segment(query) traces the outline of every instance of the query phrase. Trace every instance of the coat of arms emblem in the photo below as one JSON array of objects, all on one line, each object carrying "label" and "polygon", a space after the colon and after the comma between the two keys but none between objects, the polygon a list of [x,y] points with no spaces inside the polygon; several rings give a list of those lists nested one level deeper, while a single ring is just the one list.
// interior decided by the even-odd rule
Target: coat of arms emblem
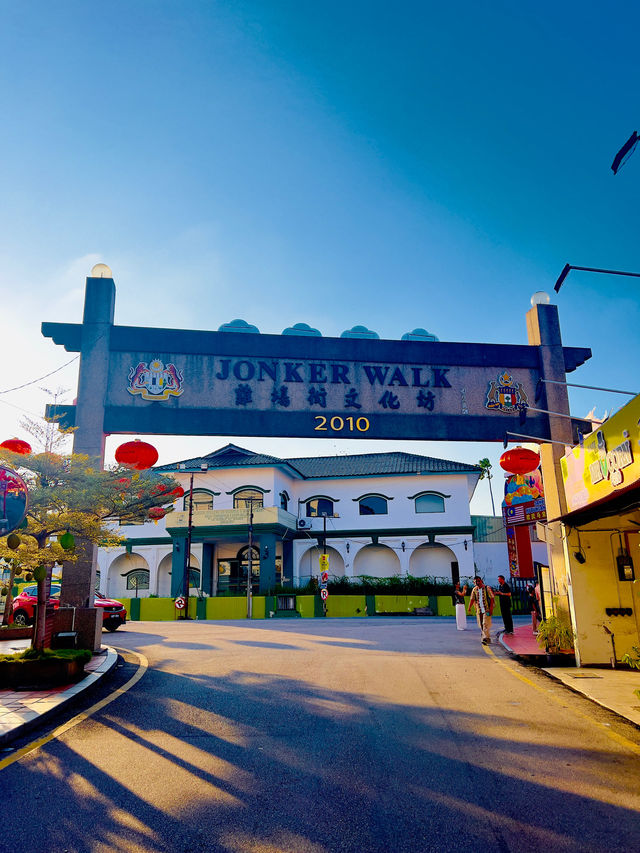
[{"label": "coat of arms emblem", "polygon": [[180,396],[183,392],[183,373],[177,369],[173,363],[169,363],[165,366],[161,360],[153,359],[148,363],[140,362],[137,366],[130,369],[127,390],[133,395],[141,395],[142,399],[152,401],[166,401],[172,396]]},{"label": "coat of arms emblem", "polygon": [[498,375],[495,381],[490,381],[487,393],[487,398],[485,406],[487,409],[511,413],[523,410],[528,407],[528,400],[522,384],[514,381],[513,377],[505,370],[503,373]]}]

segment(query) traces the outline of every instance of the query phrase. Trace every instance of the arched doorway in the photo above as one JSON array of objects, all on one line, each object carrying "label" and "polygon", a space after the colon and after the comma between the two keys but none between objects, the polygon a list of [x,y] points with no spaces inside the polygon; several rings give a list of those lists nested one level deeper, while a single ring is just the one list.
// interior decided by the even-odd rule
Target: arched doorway
[{"label": "arched doorway", "polygon": [[401,574],[401,567],[399,557],[393,549],[385,545],[372,545],[366,546],[359,550],[355,556],[353,573],[355,577],[364,575],[379,578],[395,576]]},{"label": "arched doorway", "polygon": [[[158,597],[171,597],[172,552],[170,552],[162,558],[158,566]],[[194,593],[200,585],[201,581],[200,574],[200,563],[192,551],[190,563],[192,570],[190,574],[190,589],[194,589]]]},{"label": "arched doorway", "polygon": [[345,567],[342,555],[335,548],[328,546],[324,552],[321,547],[313,546],[302,555],[300,563],[300,576],[308,578],[312,576],[317,576],[320,572],[319,559],[323,552],[327,554],[329,561],[329,578],[344,577],[345,573]]},{"label": "arched doorway", "polygon": [[106,592],[107,597],[115,598],[148,597],[149,593],[149,581],[150,577],[149,566],[145,558],[140,554],[134,552],[122,554],[115,558],[109,566],[107,575]]},{"label": "arched doorway", "polygon": [[415,577],[441,577],[450,580],[452,576],[451,563],[457,561],[456,556],[452,550],[443,544],[438,543],[432,544],[424,543],[416,548],[411,555],[409,563],[409,574]]}]

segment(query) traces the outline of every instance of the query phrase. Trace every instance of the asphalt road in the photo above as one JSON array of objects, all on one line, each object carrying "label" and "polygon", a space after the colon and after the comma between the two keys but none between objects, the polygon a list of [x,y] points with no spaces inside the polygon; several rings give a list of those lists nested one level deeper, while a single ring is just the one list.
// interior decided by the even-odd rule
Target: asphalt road
[{"label": "asphalt road", "polygon": [[105,640],[122,650],[122,665],[100,692],[103,696],[127,681],[137,667],[136,651],[147,657],[150,667],[135,686],[74,727],[0,772],[3,815],[0,850],[55,853],[83,851],[219,851],[226,853],[401,853],[419,851],[595,851],[640,851],[640,749],[640,731],[537,672],[513,662],[495,646],[483,650],[476,627],[458,633],[452,621],[409,618],[203,623],[133,623]]}]

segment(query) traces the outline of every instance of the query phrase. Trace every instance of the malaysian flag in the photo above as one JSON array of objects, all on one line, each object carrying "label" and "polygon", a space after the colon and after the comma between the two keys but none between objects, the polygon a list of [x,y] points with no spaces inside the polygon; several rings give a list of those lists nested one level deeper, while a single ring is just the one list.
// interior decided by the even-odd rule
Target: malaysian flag
[{"label": "malaysian flag", "polygon": [[507,507],[505,513],[506,522],[511,524],[525,521],[525,506],[521,504],[510,507]]}]

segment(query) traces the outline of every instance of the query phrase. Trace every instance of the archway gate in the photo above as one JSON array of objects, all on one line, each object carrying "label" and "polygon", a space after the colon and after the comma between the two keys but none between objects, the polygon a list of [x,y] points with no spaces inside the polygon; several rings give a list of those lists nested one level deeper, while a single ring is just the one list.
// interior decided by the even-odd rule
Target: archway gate
[{"label": "archway gate", "polygon": [[[502,441],[508,432],[525,434],[537,440],[571,443],[579,426],[587,431],[591,426],[570,419],[565,376],[592,356],[589,348],[562,347],[557,307],[549,304],[535,304],[527,314],[528,345],[513,345],[407,340],[399,341],[223,331],[197,331],[114,325],[116,283],[112,278],[87,277],[82,324],[42,323],[42,333],[70,352],[81,353],[76,405],[47,407],[47,417],[56,417],[62,426],[75,426],[74,451],[103,461],[106,434],[256,435],[315,438],[360,438],[405,440]],[[85,569],[86,585],[77,576],[71,585],[77,605],[89,599],[93,575]],[[558,452],[542,459],[552,473]],[[73,573],[83,571],[78,563]]]}]

